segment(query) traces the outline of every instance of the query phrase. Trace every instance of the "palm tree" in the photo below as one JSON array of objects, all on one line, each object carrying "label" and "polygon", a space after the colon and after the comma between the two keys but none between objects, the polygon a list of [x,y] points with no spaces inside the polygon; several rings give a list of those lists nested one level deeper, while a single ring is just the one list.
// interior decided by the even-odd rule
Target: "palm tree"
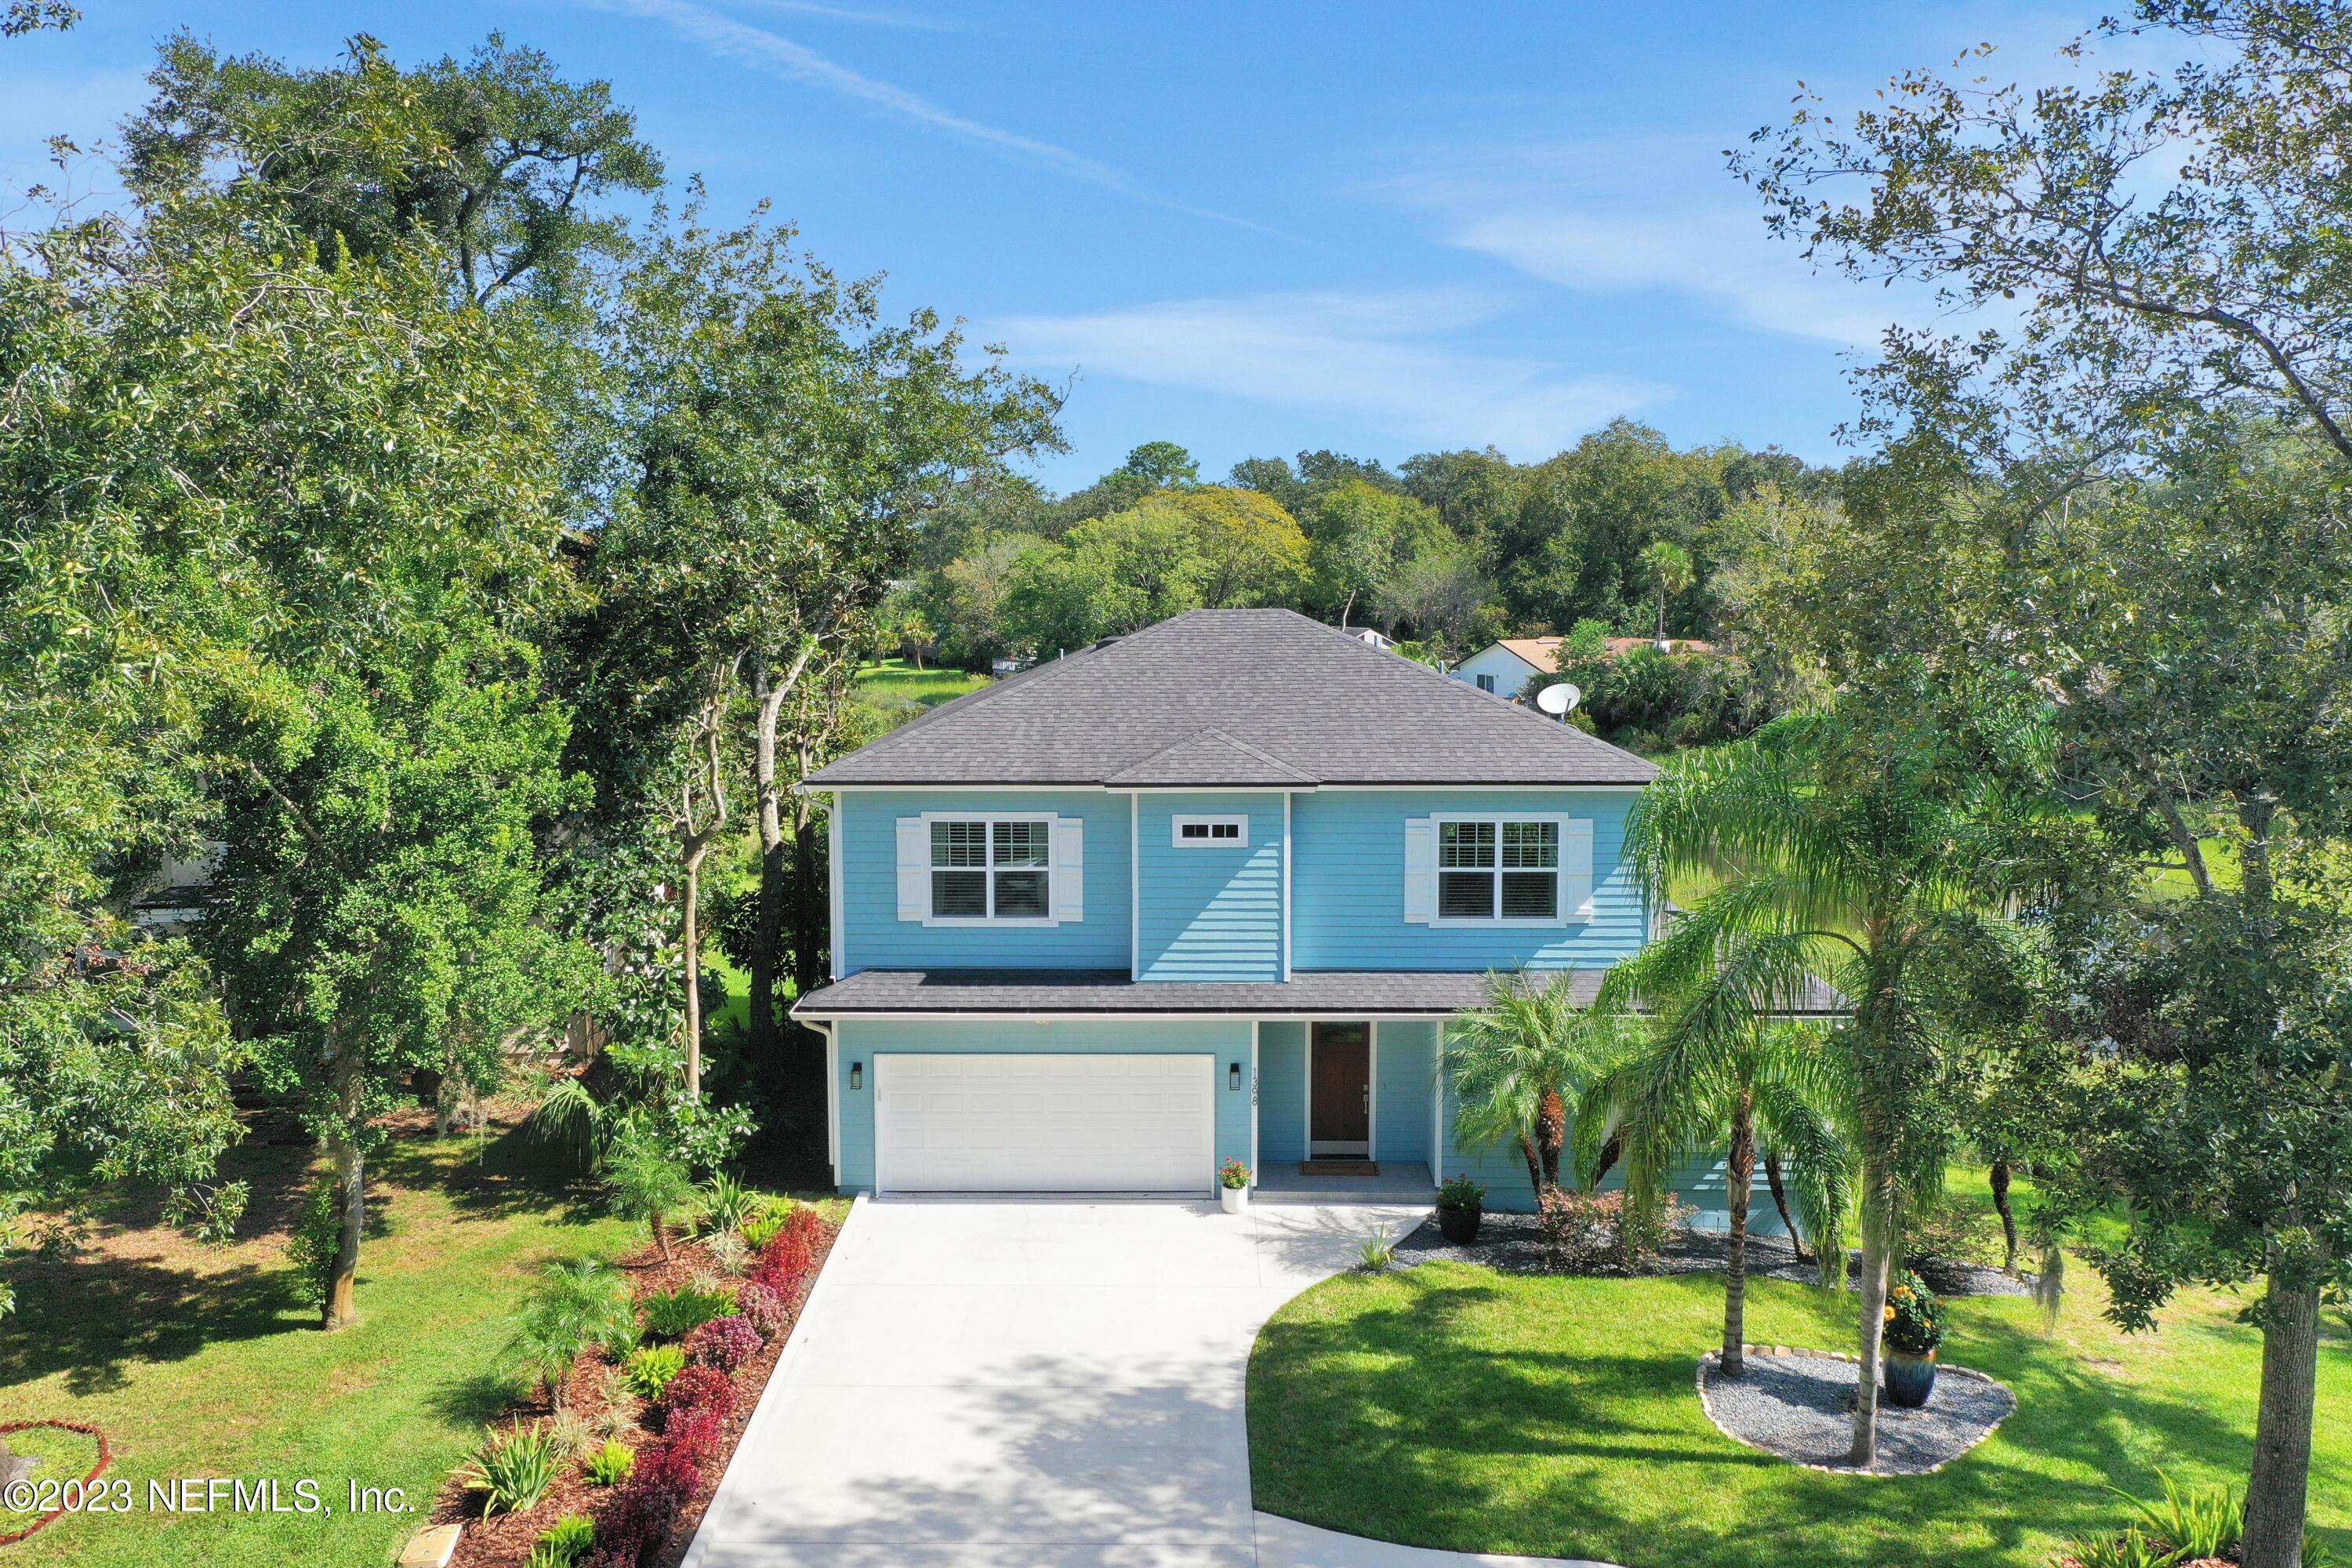
[{"label": "palm tree", "polygon": [[696,1191],[687,1166],[667,1147],[658,1131],[644,1120],[630,1120],[614,1138],[602,1157],[601,1171],[614,1210],[623,1217],[646,1223],[663,1259],[670,1258],[667,1219],[690,1203]]},{"label": "palm tree", "polygon": [[1654,1205],[1679,1160],[1725,1148],[1729,1228],[1721,1369],[1728,1376],[1744,1373],[1744,1316],[1749,1199],[1760,1144],[1792,1167],[1797,1221],[1822,1254],[1823,1289],[1843,1292],[1846,1217],[1852,1204],[1853,1156],[1840,1128],[1850,1117],[1852,1096],[1839,1058],[1828,1052],[1819,1031],[1802,1024],[1753,1020],[1726,1031],[1690,1026],[1679,1016],[1669,1018],[1653,1044],[1593,1082],[1578,1111],[1579,1167],[1591,1171],[1609,1141],[1618,1142],[1625,1166],[1629,1201]]},{"label": "palm tree", "polygon": [[1647,546],[1637,557],[1637,562],[1657,595],[1656,641],[1665,641],[1665,609],[1668,599],[1687,590],[1695,579],[1695,568],[1688,552],[1670,541],[1659,540]]},{"label": "palm tree", "polygon": [[540,1285],[515,1317],[507,1355],[517,1369],[545,1386],[553,1408],[560,1413],[566,1407],[571,1370],[589,1349],[620,1336],[632,1324],[633,1311],[627,1279],[618,1270],[592,1258],[550,1263]]},{"label": "palm tree", "polygon": [[1634,1047],[1643,1026],[1621,1012],[1579,1006],[1571,996],[1571,975],[1564,971],[1547,984],[1529,984],[1520,975],[1490,974],[1488,1007],[1457,1016],[1451,1024],[1440,1069],[1456,1094],[1455,1137],[1472,1149],[1514,1142],[1525,1160],[1537,1196],[1558,1188],[1571,1104],[1582,1098],[1593,1078]]},{"label": "palm tree", "polygon": [[1960,741],[1934,728],[1932,694],[1923,687],[1880,704],[1848,694],[1831,710],[1780,718],[1744,741],[1685,755],[1644,791],[1628,823],[1627,855],[1653,890],[1703,879],[1715,886],[1653,944],[1612,973],[1612,996],[1677,998],[1681,1028],[1733,1037],[1757,1018],[1788,1015],[1815,998],[1822,981],[1851,1000],[1852,1014],[1829,1038],[1848,1059],[1861,1176],[1860,1363],[1852,1465],[1874,1464],[1883,1315],[1906,1186],[1932,1180],[1947,1132],[1927,1112],[1926,1094],[1938,1065],[1937,1023],[1928,977],[1940,964],[2001,962],[1990,923],[2015,863],[2019,807],[1990,777],[1987,758],[2009,751],[2042,758],[2042,731],[2024,721],[1993,746]]}]

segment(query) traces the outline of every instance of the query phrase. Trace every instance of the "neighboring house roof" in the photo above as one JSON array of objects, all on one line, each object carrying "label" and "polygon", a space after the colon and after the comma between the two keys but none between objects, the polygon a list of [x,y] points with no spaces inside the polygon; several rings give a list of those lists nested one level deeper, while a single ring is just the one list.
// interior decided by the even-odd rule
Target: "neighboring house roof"
[{"label": "neighboring house roof", "polygon": [[[880,1014],[1174,1014],[1338,1015],[1359,1017],[1444,1016],[1486,1005],[1491,995],[1488,976],[1475,972],[1296,972],[1289,981],[1259,983],[1137,982],[1125,970],[864,970],[814,991],[792,1009],[794,1016],[825,1018]],[[1816,979],[1800,1016],[1826,1016],[1845,1010],[1836,992]],[[1570,970],[1572,999],[1588,1006],[1597,994],[1604,970]],[[1548,972],[1531,971],[1523,979],[1549,983]]]},{"label": "neighboring house roof", "polygon": [[919,784],[1065,784],[1076,785],[1309,787],[1315,784],[1642,784],[1655,777],[1655,766],[1632,753],[1289,610],[1197,610],[1031,669],[958,699],[809,776],[807,786]]},{"label": "neighboring house roof", "polygon": [[[1492,646],[1506,649],[1542,674],[1557,674],[1559,649],[1564,639],[1557,635],[1533,637],[1503,638]],[[1635,650],[1654,646],[1656,639],[1645,637],[1624,637],[1606,638],[1608,657],[1618,658]],[[1668,638],[1669,651],[1675,653],[1712,654],[1718,651],[1717,645],[1702,639]]]}]

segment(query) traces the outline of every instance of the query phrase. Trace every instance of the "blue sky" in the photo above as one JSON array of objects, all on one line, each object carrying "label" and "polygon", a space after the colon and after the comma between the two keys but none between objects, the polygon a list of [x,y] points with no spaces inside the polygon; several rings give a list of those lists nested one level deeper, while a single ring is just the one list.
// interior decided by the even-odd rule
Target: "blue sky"
[{"label": "blue sky", "polygon": [[1974,42],[2000,42],[2001,77],[2051,78],[2053,52],[2097,14],[2019,5],[1043,4],[887,0],[598,0],[588,3],[271,6],[80,0],[88,16],[73,33],[0,42],[0,176],[15,190],[43,175],[41,139],[53,131],[96,137],[139,100],[154,39],[183,25],[227,49],[324,63],[352,32],[373,31],[404,63],[465,50],[493,28],[548,50],[572,76],[607,78],[678,176],[700,172],[722,216],[765,197],[838,269],[887,272],[890,306],[961,316],[1024,368],[1069,384],[1070,454],[1040,466],[1057,489],[1082,485],[1145,439],[1178,440],[1218,475],[1238,458],[1326,447],[1393,463],[1419,450],[1493,444],[1522,460],[1544,457],[1619,414],[1647,420],[1684,445],[1729,438],[1835,461],[1834,428],[1853,413],[1841,358],[1895,317],[1927,320],[1925,301],[1819,274],[1764,233],[1754,197],[1724,170],[1722,150],[1785,113],[1800,79],[1845,106],[1906,66],[1944,64]]}]

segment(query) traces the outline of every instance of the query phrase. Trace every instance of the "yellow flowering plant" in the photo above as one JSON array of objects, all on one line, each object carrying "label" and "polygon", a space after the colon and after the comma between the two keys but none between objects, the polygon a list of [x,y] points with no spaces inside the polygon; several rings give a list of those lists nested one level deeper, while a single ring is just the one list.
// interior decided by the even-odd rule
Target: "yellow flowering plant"
[{"label": "yellow flowering plant", "polygon": [[1885,1343],[1889,1350],[1919,1357],[1932,1354],[1941,1343],[1946,1332],[1945,1310],[1942,1303],[1915,1273],[1906,1272],[1895,1277],[1890,1288],[1885,1313]]}]

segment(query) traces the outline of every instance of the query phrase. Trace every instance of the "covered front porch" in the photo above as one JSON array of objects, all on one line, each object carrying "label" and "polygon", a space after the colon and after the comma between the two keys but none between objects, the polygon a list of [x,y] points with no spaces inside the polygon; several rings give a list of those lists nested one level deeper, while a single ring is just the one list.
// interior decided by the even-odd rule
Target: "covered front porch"
[{"label": "covered front porch", "polygon": [[1427,1162],[1379,1162],[1375,1169],[1344,1173],[1325,1169],[1310,1173],[1307,1163],[1265,1166],[1258,1171],[1254,1200],[1260,1204],[1334,1205],[1370,1205],[1428,1204],[1436,1181]]}]

